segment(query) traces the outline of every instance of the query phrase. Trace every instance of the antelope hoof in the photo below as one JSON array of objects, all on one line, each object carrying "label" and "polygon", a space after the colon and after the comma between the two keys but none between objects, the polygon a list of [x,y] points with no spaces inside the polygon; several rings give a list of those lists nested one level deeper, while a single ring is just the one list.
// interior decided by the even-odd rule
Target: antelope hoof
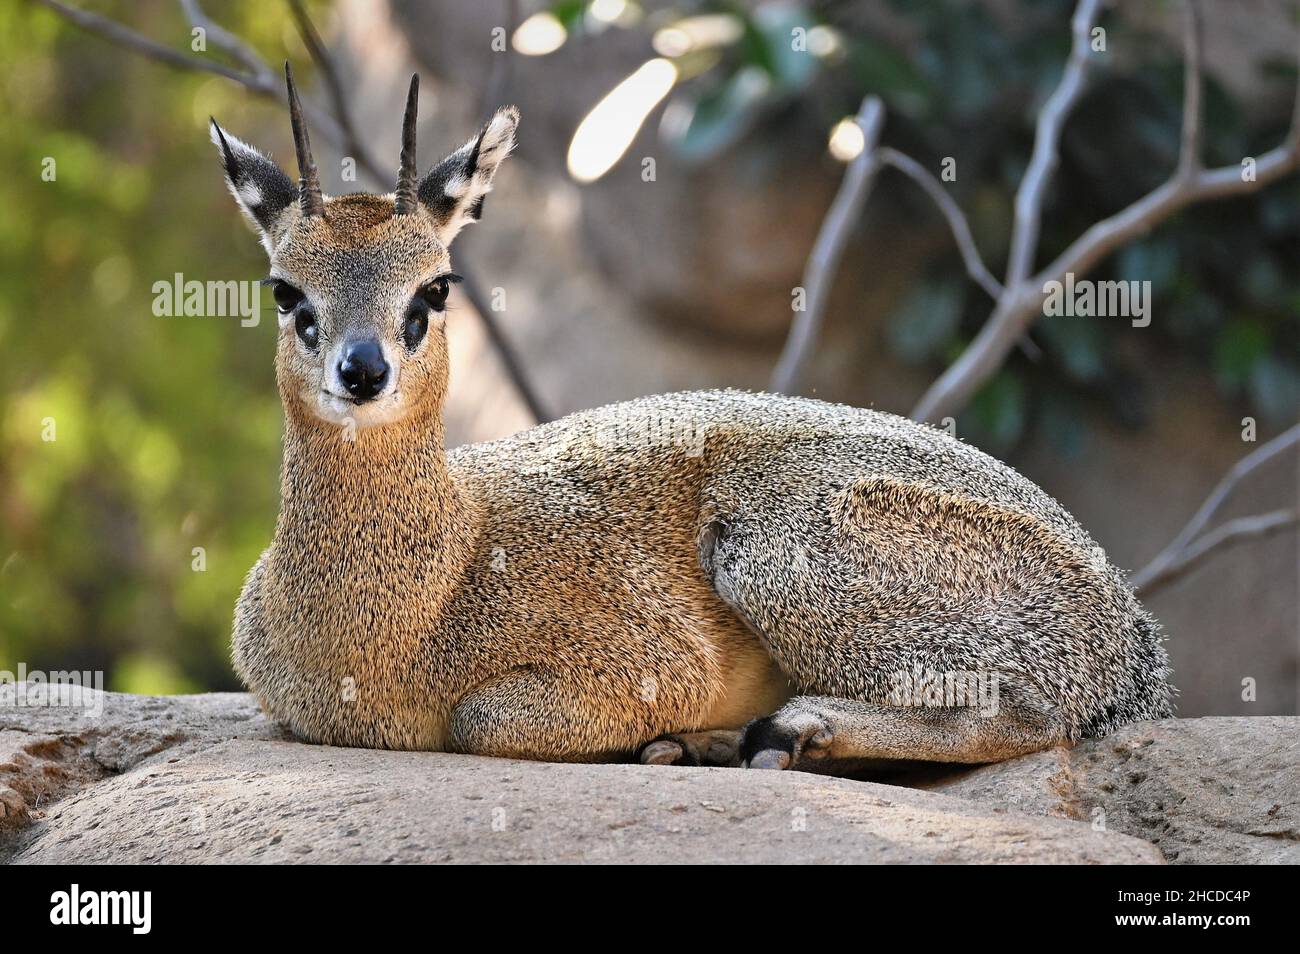
[{"label": "antelope hoof", "polygon": [[639,763],[646,765],[670,765],[679,764],[685,753],[683,746],[669,738],[651,742],[642,749],[639,756]]},{"label": "antelope hoof", "polygon": [[818,760],[827,756],[834,739],[833,731],[823,718],[809,713],[797,713],[785,715],[780,712],[755,721],[746,728],[741,746],[741,763],[745,768],[786,770],[796,766],[803,760]]}]

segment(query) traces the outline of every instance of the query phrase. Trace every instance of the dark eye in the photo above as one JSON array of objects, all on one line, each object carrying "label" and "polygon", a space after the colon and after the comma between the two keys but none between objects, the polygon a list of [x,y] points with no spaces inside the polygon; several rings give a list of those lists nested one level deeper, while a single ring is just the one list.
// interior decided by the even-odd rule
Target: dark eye
[{"label": "dark eye", "polygon": [[305,307],[298,310],[295,319],[295,329],[298,336],[307,348],[314,350],[319,346],[319,331],[314,311],[309,307]]},{"label": "dark eye", "polygon": [[420,290],[420,296],[428,305],[432,309],[439,312],[444,310],[449,293],[450,283],[447,277],[440,277],[426,285]]},{"label": "dark eye", "polygon": [[422,301],[413,303],[406,316],[403,328],[403,337],[406,348],[410,351],[415,351],[427,332],[428,324],[428,311],[429,305]]},{"label": "dark eye", "polygon": [[283,281],[275,281],[273,285],[273,294],[280,312],[287,314],[293,310],[305,297],[302,291]]}]

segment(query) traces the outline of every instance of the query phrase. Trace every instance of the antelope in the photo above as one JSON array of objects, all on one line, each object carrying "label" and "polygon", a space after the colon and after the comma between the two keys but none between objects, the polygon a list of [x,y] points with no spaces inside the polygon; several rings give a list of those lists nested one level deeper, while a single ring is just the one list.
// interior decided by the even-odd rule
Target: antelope
[{"label": "antelope", "polygon": [[[248,575],[234,615],[233,666],[267,711],[309,742],[557,761],[611,761],[847,772],[898,759],[969,763],[996,761],[1172,713],[1160,626],[1138,603],[1124,576],[1063,507],[1014,469],[939,430],[885,413],[794,397],[729,390],[666,394],[584,411],[498,441],[446,449],[442,413],[449,385],[445,309],[455,275],[448,248],[464,227],[478,220],[499,167],[515,146],[518,111],[500,108],[471,139],[420,176],[416,156],[417,76],[411,78],[394,193],[324,196],[291,73],[285,68],[299,179],[296,184],[267,156],[211,123],[229,189],[265,245],[279,318],[275,363],[285,422],[280,511],[271,543]],[[995,689],[977,706],[946,693],[904,691],[968,678]]]}]

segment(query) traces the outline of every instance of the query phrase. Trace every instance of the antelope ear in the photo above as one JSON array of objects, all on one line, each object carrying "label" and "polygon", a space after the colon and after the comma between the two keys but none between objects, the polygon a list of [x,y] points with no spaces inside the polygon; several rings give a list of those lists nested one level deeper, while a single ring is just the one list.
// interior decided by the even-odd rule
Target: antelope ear
[{"label": "antelope ear", "polygon": [[516,141],[515,134],[519,119],[519,111],[513,106],[499,109],[478,135],[439,163],[421,180],[417,192],[420,202],[434,217],[439,239],[448,246],[462,228],[480,218],[485,195],[491,190],[492,181],[498,167],[514,148]]},{"label": "antelope ear", "polygon": [[223,131],[213,118],[210,127],[211,137],[219,152],[223,165],[227,185],[240,208],[260,235],[268,253],[272,252],[275,240],[282,230],[286,211],[297,199],[297,188],[289,176],[278,167],[273,160],[252,146]]}]

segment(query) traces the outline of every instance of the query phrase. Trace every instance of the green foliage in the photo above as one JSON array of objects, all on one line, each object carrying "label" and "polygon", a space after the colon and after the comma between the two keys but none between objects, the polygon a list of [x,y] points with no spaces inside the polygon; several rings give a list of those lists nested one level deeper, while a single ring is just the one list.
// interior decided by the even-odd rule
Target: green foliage
[{"label": "green foliage", "polygon": [[[1123,248],[1086,277],[1098,281],[1119,279],[1150,282],[1152,323],[1135,329],[1124,319],[1043,318],[1031,332],[1042,356],[1013,355],[1000,377],[988,384],[965,417],[965,436],[996,452],[1005,452],[1024,434],[1061,434],[1060,450],[1082,450],[1087,438],[1078,407],[1097,402],[1127,426],[1140,426],[1145,419],[1145,365],[1169,360],[1201,366],[1225,399],[1276,424],[1295,419],[1300,377],[1300,271],[1300,208],[1293,180],[1260,193],[1189,209],[1148,236]],[[961,175],[952,186],[995,273],[1005,255],[1009,209],[1032,147],[1033,120],[1057,81],[1068,50],[1067,24],[1071,5],[1063,0],[1037,5],[1036,16],[1012,32],[991,22],[984,5],[936,2],[896,4],[896,11],[914,21],[920,46],[913,56],[924,81],[905,86],[890,77],[851,87],[842,108],[868,90],[883,96],[892,117],[905,117],[890,132],[920,159],[960,155]],[[1047,201],[1038,266],[1050,260],[1095,221],[1119,210],[1162,182],[1177,162],[1181,116],[1181,49],[1107,18],[1109,51],[1131,51],[1121,72],[1112,56],[1094,66],[1087,92],[1066,125],[1059,168]],[[931,294],[928,307],[959,307],[958,317],[922,319],[917,313],[918,292],[903,302],[894,320],[914,326],[908,335],[893,331],[888,339],[899,357],[937,370],[988,317],[988,297],[974,291],[948,306]],[[1206,82],[1205,154],[1208,164],[1234,164],[1281,142],[1286,115],[1247,124],[1251,111],[1210,78]],[[926,276],[929,283],[968,282],[955,251]],[[1295,67],[1272,64],[1259,81],[1294,88]],[[1020,400],[1010,381],[1022,382],[1025,399]]]},{"label": "green foliage", "polygon": [[904,360],[913,364],[924,363],[940,356],[940,350],[951,340],[957,332],[966,297],[967,285],[962,279],[950,274],[940,273],[931,279],[918,284],[891,318],[887,337],[892,350]]},{"label": "green foliage", "polygon": [[[661,10],[643,24],[652,31],[683,16],[729,16],[739,26],[730,42],[679,58],[685,80],[673,94],[672,106],[690,121],[664,125],[671,142],[691,160],[711,161],[748,134],[780,138],[782,109],[794,105],[824,119],[828,129],[871,92],[884,100],[889,118],[885,138],[934,169],[945,156],[959,157],[960,175],[950,187],[967,213],[977,242],[996,273],[1006,257],[1012,202],[1030,156],[1037,113],[1058,82],[1069,51],[1072,0],[1046,0],[1017,7],[1014,19],[990,5],[949,0],[889,0],[890,28],[875,31],[888,17],[864,14],[867,5],[825,2],[757,5],[724,0],[698,0]],[[1070,410],[1088,402],[1109,409],[1119,423],[1140,427],[1145,417],[1145,365],[1171,359],[1202,367],[1225,399],[1276,424],[1295,418],[1300,378],[1300,205],[1293,180],[1255,195],[1192,208],[1120,251],[1086,277],[1096,281],[1123,279],[1151,283],[1152,323],[1136,329],[1123,319],[1043,318],[1028,343],[976,400],[962,433],[996,453],[1048,426],[1065,434],[1058,446],[1079,451],[1086,445],[1086,431]],[[1040,267],[1100,218],[1118,211],[1163,181],[1177,163],[1182,105],[1181,48],[1110,13],[1106,16],[1108,53],[1093,64],[1087,90],[1063,130],[1061,161],[1044,211]],[[901,359],[938,372],[989,316],[990,302],[970,282],[954,249],[900,305],[889,325],[886,342]],[[1285,108],[1266,116],[1208,78],[1205,85],[1205,161],[1232,165],[1280,142],[1287,118]],[[1295,63],[1262,63],[1259,88],[1294,89]],[[835,50],[819,53],[797,51],[791,41],[828,28],[834,30]],[[919,215],[934,216],[928,199],[901,189]],[[566,14],[580,18],[587,3],[565,3]]]},{"label": "green foliage", "polygon": [[1016,442],[1023,434],[1027,416],[1025,385],[1019,377],[1010,371],[1003,370],[987,383],[972,400],[967,415],[968,420],[985,439],[983,443],[999,446],[1008,446]]},{"label": "green foliage", "polygon": [[[0,669],[106,669],[109,687],[142,692],[236,687],[227,659],[231,610],[244,574],[268,540],[275,516],[280,415],[271,362],[276,319],[269,302],[258,327],[242,328],[238,318],[154,316],[152,284],[180,273],[193,280],[257,279],[266,270],[262,252],[233,209],[206,133],[207,116],[215,112],[242,134],[266,123],[270,143],[285,140],[281,111],[219,78],[173,71],[116,50],[32,4],[0,5],[0,59],[4,60],[0,215],[0,352],[13,357],[0,379]],[[274,59],[282,48],[282,17],[264,5],[246,5],[228,23]],[[135,28],[180,46],[190,34],[173,4],[114,12],[136,18]],[[47,157],[54,160],[54,181],[41,179]],[[195,570],[194,548],[203,548],[202,570]]]}]

